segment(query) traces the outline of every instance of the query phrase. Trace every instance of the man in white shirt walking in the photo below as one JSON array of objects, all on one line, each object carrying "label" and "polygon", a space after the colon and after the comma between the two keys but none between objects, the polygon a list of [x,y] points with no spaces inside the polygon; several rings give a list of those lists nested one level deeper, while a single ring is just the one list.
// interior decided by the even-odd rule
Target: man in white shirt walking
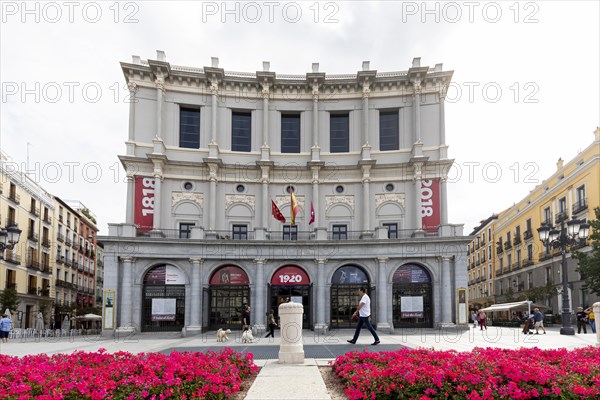
[{"label": "man in white shirt walking", "polygon": [[360,334],[361,329],[364,323],[367,328],[373,336],[375,341],[371,345],[376,345],[380,344],[380,340],[376,332],[372,326],[370,322],[371,309],[370,308],[370,299],[366,292],[365,288],[359,288],[359,294],[361,298],[358,308],[353,315],[353,317],[358,316],[358,321],[356,329],[354,336],[351,340],[347,340],[347,342],[355,344]]}]

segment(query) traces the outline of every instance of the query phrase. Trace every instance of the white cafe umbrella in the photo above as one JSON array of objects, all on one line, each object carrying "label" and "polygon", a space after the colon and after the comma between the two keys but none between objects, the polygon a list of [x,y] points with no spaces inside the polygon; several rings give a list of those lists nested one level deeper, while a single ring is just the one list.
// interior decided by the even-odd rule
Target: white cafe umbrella
[{"label": "white cafe umbrella", "polygon": [[38,331],[42,331],[44,328],[44,321],[42,312],[40,310],[37,315],[35,329]]}]

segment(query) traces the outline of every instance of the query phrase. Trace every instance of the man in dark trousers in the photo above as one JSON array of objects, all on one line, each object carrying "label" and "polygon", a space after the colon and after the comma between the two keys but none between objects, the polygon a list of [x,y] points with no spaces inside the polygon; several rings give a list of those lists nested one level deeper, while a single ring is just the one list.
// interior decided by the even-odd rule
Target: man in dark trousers
[{"label": "man in dark trousers", "polygon": [[585,335],[586,333],[587,335],[587,326],[586,328],[587,322],[587,314],[583,309],[583,307],[579,307],[578,306],[576,315],[577,319],[577,323],[578,333],[579,335],[581,332],[582,327]]},{"label": "man in dark trousers", "polygon": [[371,309],[370,306],[370,299],[366,292],[365,288],[361,287],[359,290],[359,294],[361,297],[358,308],[353,315],[353,317],[358,316],[358,321],[356,329],[354,336],[351,340],[346,341],[350,343],[355,344],[360,334],[361,327],[364,323],[373,336],[375,341],[371,345],[378,345],[380,342],[379,338],[376,332],[372,326],[370,322]]}]

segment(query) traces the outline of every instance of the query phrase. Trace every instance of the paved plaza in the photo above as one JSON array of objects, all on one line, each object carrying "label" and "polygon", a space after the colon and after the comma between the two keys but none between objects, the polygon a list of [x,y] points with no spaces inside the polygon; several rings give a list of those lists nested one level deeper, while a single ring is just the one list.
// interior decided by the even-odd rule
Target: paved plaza
[{"label": "paved plaza", "polygon": [[[263,367],[245,399],[278,399],[285,393],[285,399],[330,399],[318,368],[338,356],[350,351],[392,351],[401,348],[428,348],[444,350],[469,351],[477,347],[489,347],[516,349],[521,347],[547,349],[564,348],[569,349],[597,345],[597,336],[591,333],[570,336],[560,335],[558,327],[546,327],[547,334],[525,335],[517,328],[489,327],[487,331],[472,328],[468,330],[451,328],[440,330],[426,329],[396,330],[394,334],[379,334],[382,344],[372,347],[372,336],[364,329],[355,346],[345,341],[352,337],[353,330],[337,330],[323,336],[311,331],[303,331],[305,361],[304,365],[283,365],[277,363],[280,341],[280,332],[276,331],[276,338],[256,338],[252,344],[242,344],[239,332],[230,333],[230,342],[216,343],[216,332],[208,332],[200,336],[182,338],[179,334],[163,333],[125,335],[121,337],[86,336],[14,339],[0,346],[0,353],[19,357],[32,354],[70,353],[76,351],[95,351],[104,347],[108,352],[125,351],[133,353],[148,352],[197,351],[218,350],[225,346],[244,353],[251,352],[254,356],[256,365]],[[292,376],[293,380],[282,378]]]}]

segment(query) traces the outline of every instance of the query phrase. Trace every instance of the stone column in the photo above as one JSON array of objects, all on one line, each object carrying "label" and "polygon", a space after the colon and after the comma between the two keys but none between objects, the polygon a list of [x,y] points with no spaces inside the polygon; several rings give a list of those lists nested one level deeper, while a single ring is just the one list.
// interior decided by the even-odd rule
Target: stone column
[{"label": "stone column", "polygon": [[448,225],[448,214],[447,191],[447,179],[443,177],[440,181],[440,199],[441,225]]},{"label": "stone column", "polygon": [[164,90],[165,92],[164,84],[164,80],[160,77],[156,79],[157,94],[156,117],[156,137],[162,139],[162,109]]},{"label": "stone column", "polygon": [[213,231],[217,228],[215,226],[216,216],[216,195],[217,173],[217,165],[212,163],[208,163],[209,171],[209,231]]},{"label": "stone column", "polygon": [[316,284],[317,288],[317,305],[321,305],[317,307],[317,322],[315,326],[315,331],[319,333],[323,334],[327,333],[328,325],[325,320],[325,312],[326,296],[325,292],[326,290],[325,265],[328,260],[321,258],[316,258],[315,261],[317,268],[317,280]]},{"label": "stone column", "polygon": [[440,104],[439,107],[439,134],[440,132],[439,139],[440,145],[445,145],[445,99],[447,92],[448,85],[444,85],[440,88],[439,97]]},{"label": "stone column", "polygon": [[134,332],[136,329],[133,323],[132,317],[133,313],[133,271],[135,264],[135,258],[131,257],[121,257],[121,289],[120,296],[117,296],[117,301],[121,304],[119,305],[120,315],[120,322],[116,332]]},{"label": "stone column", "polygon": [[201,271],[204,260],[202,259],[190,258],[191,267],[191,283],[190,318],[189,325],[184,327],[182,332],[183,336],[197,335],[201,333],[202,328],[201,323],[201,302],[202,298],[201,287]]},{"label": "stone column", "polygon": [[318,110],[319,90],[319,86],[316,82],[313,86],[312,94],[313,102],[312,128],[313,138],[313,145],[311,148],[311,161],[319,161],[320,157],[320,151],[318,135],[319,134],[318,123]]},{"label": "stone column", "polygon": [[211,129],[210,144],[216,144],[217,126],[217,102],[218,86],[218,82],[211,81],[210,92],[211,90]]},{"label": "stone column", "polygon": [[154,172],[154,179],[155,183],[154,192],[154,203],[153,226],[152,231],[159,232],[161,228],[161,197],[162,169],[159,165],[155,163]]},{"label": "stone column", "polygon": [[414,93],[413,91],[414,119],[414,133],[413,144],[421,139],[421,118],[420,107],[422,87],[421,86],[421,81],[415,80],[413,83]]},{"label": "stone column", "polygon": [[263,258],[254,259],[255,267],[255,286],[254,290],[255,296],[255,302],[253,306],[255,311],[254,314],[254,326],[258,332],[264,332],[266,328],[266,324],[265,305],[267,300],[266,297],[266,288],[264,272],[264,264],[266,260]]},{"label": "stone column", "polygon": [[452,318],[452,309],[454,302],[452,294],[452,272],[450,264],[450,256],[442,256],[441,259],[441,299],[440,299],[442,311],[442,315],[441,326],[450,326],[454,325]]},{"label": "stone column", "polygon": [[137,84],[133,82],[129,82],[127,86],[130,93],[129,102],[130,102],[129,107],[129,113],[128,140],[133,142],[135,138],[135,110],[136,100]]},{"label": "stone column", "polygon": [[135,189],[134,185],[135,181],[134,180],[134,176],[128,174],[126,178],[127,180],[127,189],[126,212],[126,224],[133,225],[134,223],[134,203]]},{"label": "stone column", "polygon": [[422,223],[422,218],[421,195],[421,187],[422,167],[422,163],[418,162],[414,164],[414,181],[415,183],[414,188],[415,190],[414,195],[415,209],[414,207],[415,219],[415,227],[416,231],[420,234],[423,230]]},{"label": "stone column", "polygon": [[391,332],[392,329],[389,318],[388,307],[389,299],[391,298],[388,294],[387,269],[387,262],[388,258],[384,257],[377,257],[378,267],[377,303],[377,330],[381,332],[386,331]]},{"label": "stone column", "polygon": [[269,86],[264,84],[262,93],[263,101],[263,130],[262,134],[263,138],[263,145],[268,147],[270,142],[269,137],[268,125],[269,107]]},{"label": "stone column", "polygon": [[363,205],[362,209],[363,219],[363,225],[362,229],[363,233],[370,233],[370,166],[363,166],[362,189],[363,187]]},{"label": "stone column", "polygon": [[362,125],[363,135],[363,145],[369,145],[369,120],[368,116],[369,100],[370,89],[368,84],[365,83],[363,87],[362,108],[362,117],[363,121]]}]

